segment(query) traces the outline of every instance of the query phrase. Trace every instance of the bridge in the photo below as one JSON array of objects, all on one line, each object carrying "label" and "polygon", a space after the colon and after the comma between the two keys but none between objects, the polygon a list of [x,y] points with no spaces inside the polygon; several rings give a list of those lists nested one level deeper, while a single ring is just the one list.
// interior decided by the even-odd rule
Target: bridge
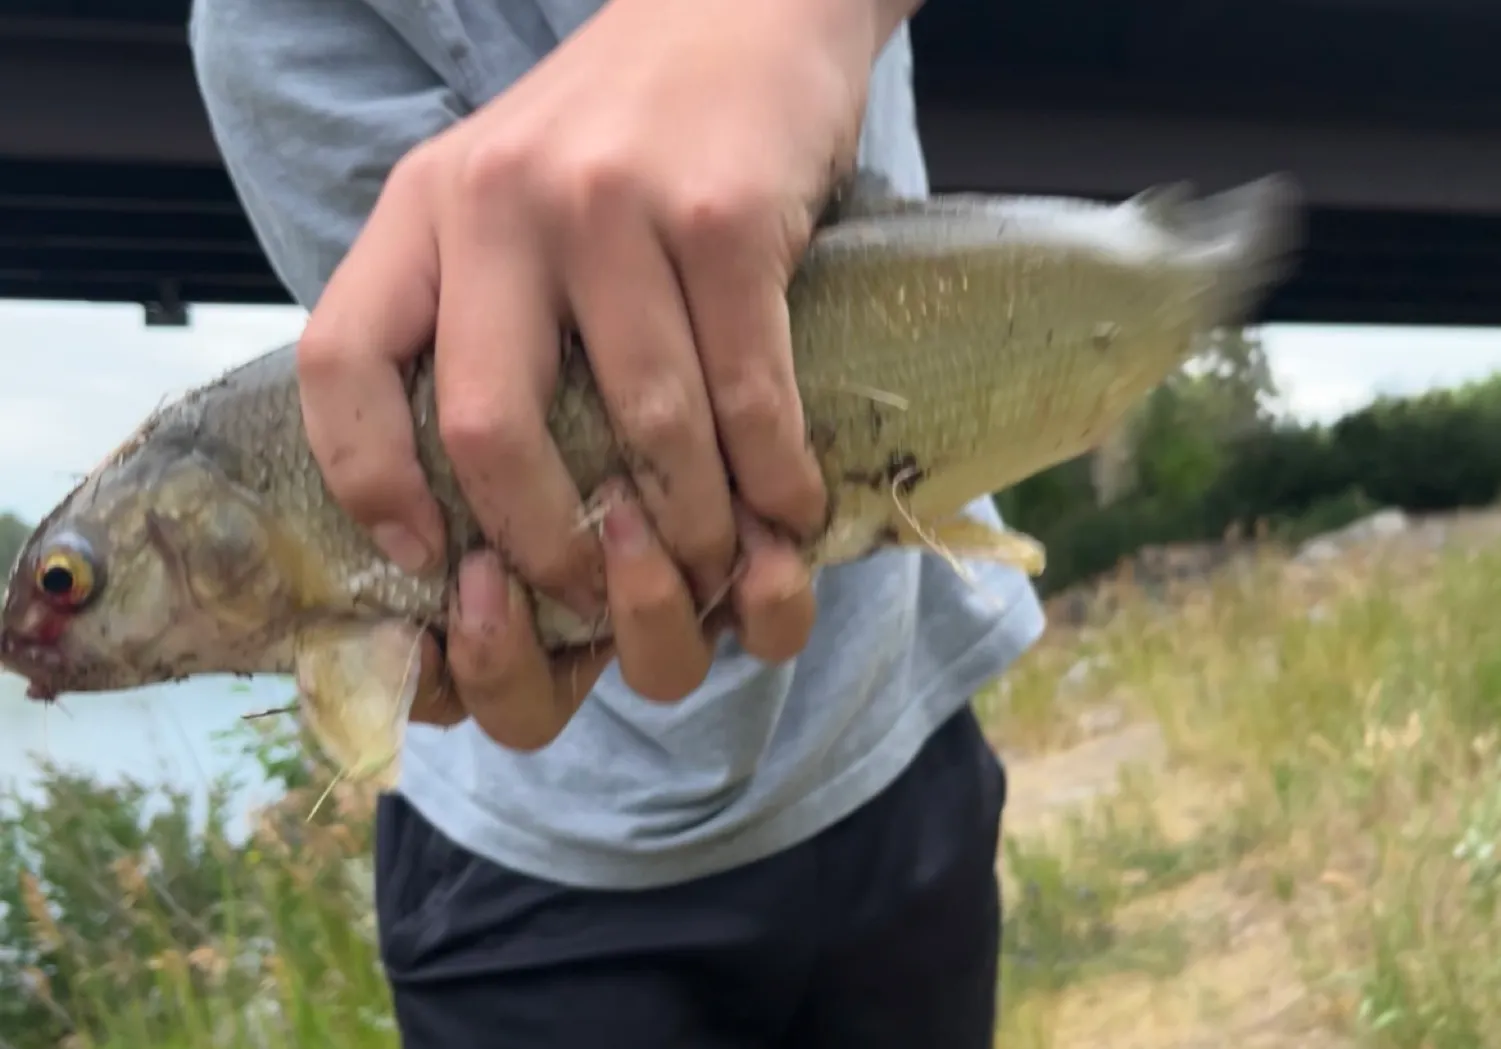
[{"label": "bridge", "polygon": [[[1065,193],[1120,199],[1150,184],[1188,178],[1207,191],[1278,169],[1298,177],[1312,207],[1308,247],[1298,272],[1267,306],[1263,320],[1433,324],[1501,324],[1501,61],[1501,6],[1487,0],[1041,0],[930,0],[914,24],[920,114],[936,189]],[[286,303],[222,170],[194,84],[185,38],[188,0],[0,0],[0,297],[139,302],[151,323],[178,323],[186,302]]]}]

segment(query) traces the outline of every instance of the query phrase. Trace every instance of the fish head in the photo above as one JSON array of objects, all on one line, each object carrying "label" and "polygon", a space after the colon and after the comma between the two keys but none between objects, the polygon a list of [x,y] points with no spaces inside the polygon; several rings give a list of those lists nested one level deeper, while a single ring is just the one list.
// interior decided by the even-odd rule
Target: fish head
[{"label": "fish head", "polygon": [[181,679],[206,667],[251,671],[277,639],[276,616],[286,612],[288,589],[273,572],[274,535],[253,495],[232,484],[210,459],[190,449],[172,449],[148,438],[112,458],[82,482],[33,532],[13,565],[0,614],[0,665],[28,679],[30,697],[49,700],[68,692],[110,691]]}]

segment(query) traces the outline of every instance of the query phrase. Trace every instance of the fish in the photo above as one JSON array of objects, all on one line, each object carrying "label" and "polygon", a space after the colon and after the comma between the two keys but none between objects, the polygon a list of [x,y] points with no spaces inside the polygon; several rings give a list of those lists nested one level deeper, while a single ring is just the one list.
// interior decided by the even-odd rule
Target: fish
[{"label": "fish", "polygon": [[[1202,197],[1186,183],[1160,185],[1115,202],[1056,196],[961,193],[909,199],[869,172],[857,172],[834,192],[787,290],[796,379],[812,447],[829,493],[827,524],[802,550],[815,571],[900,546],[930,551],[954,562],[990,561],[1041,573],[1046,553],[1032,537],[980,523],[962,512],[968,504],[1096,447],[1219,327],[1247,322],[1293,269],[1302,240],[1303,205],[1293,179],[1274,174]],[[12,567],[0,613],[0,665],[26,678],[32,698],[128,689],[205,674],[292,674],[298,689],[297,710],[318,747],[347,775],[394,784],[405,724],[419,690],[421,632],[441,634],[458,560],[487,541],[462,495],[438,433],[432,350],[419,356],[406,375],[420,461],[447,520],[447,550],[432,571],[410,575],[388,561],[330,495],[309,446],[301,413],[294,343],[276,348],[157,409],[39,523]],[[579,491],[587,497],[609,478],[630,476],[579,336],[564,331],[560,374],[547,424]],[[555,653],[609,638],[609,621],[588,621],[546,594],[526,592],[543,647]]]}]

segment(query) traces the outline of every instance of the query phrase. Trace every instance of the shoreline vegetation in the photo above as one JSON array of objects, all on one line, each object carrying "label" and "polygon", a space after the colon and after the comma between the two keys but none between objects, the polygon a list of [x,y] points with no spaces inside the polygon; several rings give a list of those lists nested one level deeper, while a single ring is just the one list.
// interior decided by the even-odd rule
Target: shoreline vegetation
[{"label": "shoreline vegetation", "polygon": [[[998,497],[1011,522],[1049,544],[1052,624],[1044,641],[976,705],[1013,778],[1000,865],[1006,890],[1002,1021],[996,1044],[1023,1049],[1183,1049],[1210,1044],[1407,1049],[1501,1049],[1501,656],[1501,514],[1490,509],[1501,486],[1501,379],[1426,397],[1380,402],[1329,427],[1293,427],[1270,418],[1253,340],[1239,336],[1225,354],[1243,366],[1186,373],[1140,415],[1127,464],[1067,463]],[[44,768],[36,786],[0,805],[0,1049],[397,1048],[374,937],[368,855],[373,791],[341,782],[309,819],[333,776],[280,718],[240,724],[222,740],[279,788],[279,801],[255,813],[249,838],[231,840],[233,781],[213,784],[204,818],[202,789],[156,789]],[[1148,577],[1142,550],[1207,546],[1232,546],[1243,556],[1207,558],[1199,570]],[[1412,512],[1404,525],[1336,542],[1304,543],[1385,505]]]},{"label": "shoreline vegetation", "polygon": [[1017,783],[1003,858],[1011,908],[1004,965],[1007,1001],[1000,1043],[1009,1047],[1370,1046],[1386,1049],[1471,1049],[1501,1045],[1501,789],[1501,654],[1501,623],[1492,612],[1501,594],[1501,515],[1491,512],[1438,519],[1300,559],[1270,550],[1152,601],[1129,583],[1114,585],[1109,619],[1055,633],[990,708],[997,740],[1013,752]]},{"label": "shoreline vegetation", "polygon": [[6,801],[0,825],[0,998],[0,1049],[142,1047],[396,1046],[375,943],[368,856],[375,793],[357,784],[333,782],[331,770],[286,725],[268,720],[243,723],[222,738],[282,789],[278,802],[254,812],[248,837],[232,839],[234,779],[222,778],[209,787],[206,815],[195,817],[194,790],[133,783],[100,784],[80,775],[44,766],[38,787]]},{"label": "shoreline vegetation", "polygon": [[[1456,1049],[1501,1046],[1501,791],[1501,736],[1495,716],[1501,697],[1501,513],[1424,522],[1308,562],[1269,548],[1214,575],[1152,596],[1124,577],[1100,587],[1111,612],[1054,632],[977,706],[1013,777],[1000,864],[1007,898],[1001,1027],[995,1044],[1026,1049],[1234,1044]],[[308,819],[331,777],[280,725],[253,721],[233,734],[255,763],[287,786],[285,797],[257,814],[250,838],[231,844],[222,784],[202,830],[187,816],[191,798],[51,772],[31,802],[14,801],[0,823],[0,943],[0,1047],[300,1049],[323,1044],[397,1049],[372,928],[368,850],[373,793],[346,782]]]}]

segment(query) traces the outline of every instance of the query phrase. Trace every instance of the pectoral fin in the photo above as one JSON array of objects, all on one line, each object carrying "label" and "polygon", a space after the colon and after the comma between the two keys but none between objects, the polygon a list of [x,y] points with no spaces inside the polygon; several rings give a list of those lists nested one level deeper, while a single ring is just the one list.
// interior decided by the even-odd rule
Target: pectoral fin
[{"label": "pectoral fin", "polygon": [[405,621],[372,623],[341,623],[313,626],[299,635],[296,653],[296,678],[300,694],[296,710],[316,741],[344,778],[372,780],[386,790],[395,785],[406,724],[422,683],[421,629]]},{"label": "pectoral fin", "polygon": [[900,518],[895,527],[897,544],[924,547],[952,561],[968,560],[985,561],[1015,567],[1034,577],[1041,574],[1046,564],[1045,550],[1041,543],[1023,533],[1001,529],[968,517],[961,516],[930,523],[907,517]]}]

